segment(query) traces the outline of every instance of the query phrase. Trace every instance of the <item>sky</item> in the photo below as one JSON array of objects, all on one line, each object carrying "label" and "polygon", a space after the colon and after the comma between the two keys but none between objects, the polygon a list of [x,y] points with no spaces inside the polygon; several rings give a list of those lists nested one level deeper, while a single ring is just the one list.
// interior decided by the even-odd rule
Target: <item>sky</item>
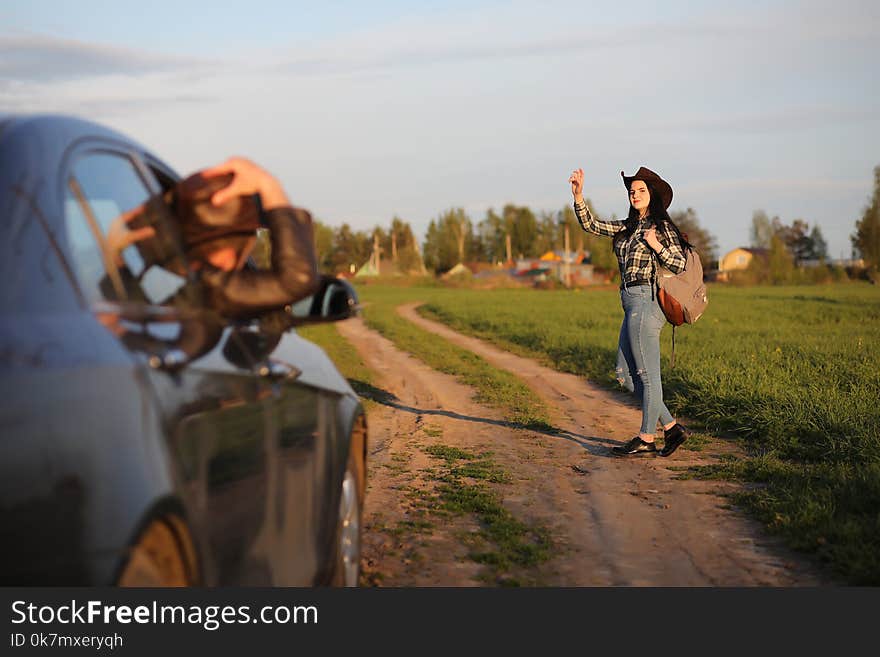
[{"label": "sky", "polygon": [[620,176],[647,165],[670,182],[675,192],[671,211],[694,208],[703,226],[716,236],[721,254],[748,243],[752,213],[760,209],[788,224],[798,218],[821,228],[833,258],[850,257],[850,236],[872,193],[874,167],[880,165],[880,3],[873,0],[722,2],[633,0],[623,3],[583,1],[305,2],[100,1],[0,0],[0,111],[68,113],[114,127],[139,141],[183,175],[235,155],[247,156],[279,176],[292,200],[326,224],[368,229],[400,216],[423,238],[429,222],[450,207],[463,207],[475,223],[507,202],[555,212],[572,201],[567,179],[574,167],[585,169],[585,193],[601,216],[624,215],[629,207]]}]

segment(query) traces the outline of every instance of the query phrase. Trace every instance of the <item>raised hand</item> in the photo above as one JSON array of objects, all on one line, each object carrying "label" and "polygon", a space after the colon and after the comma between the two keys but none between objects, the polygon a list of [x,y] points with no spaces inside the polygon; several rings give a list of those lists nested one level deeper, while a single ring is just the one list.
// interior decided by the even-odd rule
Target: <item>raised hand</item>
[{"label": "raised hand", "polygon": [[135,229],[129,228],[128,224],[143,213],[145,205],[141,205],[119,215],[112,221],[108,229],[105,241],[107,250],[112,260],[117,267],[122,267],[124,263],[121,254],[127,247],[135,243],[155,236],[155,228],[148,226]]},{"label": "raised hand", "polygon": [[276,178],[253,162],[245,158],[237,157],[232,157],[222,164],[206,169],[200,173],[207,178],[233,173],[232,182],[226,187],[216,192],[212,198],[212,203],[216,206],[223,205],[226,201],[239,195],[246,195],[259,194],[264,210],[270,210],[276,207],[290,205],[286,195],[280,183]]},{"label": "raised hand", "polygon": [[580,168],[573,171],[569,179],[573,196],[576,201],[581,200],[583,195],[584,173],[583,169]]}]

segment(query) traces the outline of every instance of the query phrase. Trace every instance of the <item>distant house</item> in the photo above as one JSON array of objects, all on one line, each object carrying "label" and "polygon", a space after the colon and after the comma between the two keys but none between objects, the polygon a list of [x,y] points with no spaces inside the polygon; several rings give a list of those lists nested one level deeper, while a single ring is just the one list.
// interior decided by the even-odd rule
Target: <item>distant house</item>
[{"label": "distant house", "polygon": [[346,278],[365,278],[383,276],[396,276],[417,275],[424,272],[417,270],[404,270],[397,264],[388,259],[382,259],[378,260],[371,256],[362,266],[353,273],[344,274]]},{"label": "distant house", "polygon": [[561,250],[550,251],[547,252],[540,257],[540,261],[559,262],[563,262],[567,261],[571,264],[590,264],[590,256],[589,252],[582,251],[570,251],[567,253]]},{"label": "distant house", "polygon": [[354,275],[354,277],[358,278],[365,277],[371,277],[378,276],[380,272],[376,266],[374,261],[371,257],[363,266],[358,269]]},{"label": "distant house", "polygon": [[531,258],[519,259],[514,263],[513,273],[517,276],[539,276],[546,275],[550,270],[552,261],[545,261],[541,259]]},{"label": "distant house", "polygon": [[446,280],[455,277],[461,277],[470,278],[474,275],[470,268],[464,264],[460,262],[439,277],[444,280]]},{"label": "distant house", "polygon": [[582,252],[569,252],[567,266],[563,251],[554,252],[550,251],[539,258],[517,259],[512,272],[515,277],[530,277],[537,281],[542,281],[550,277],[563,281],[567,273],[572,286],[577,287],[606,283],[607,277],[596,274],[593,265],[589,263],[589,256]]},{"label": "distant house", "polygon": [[728,280],[731,271],[742,270],[746,269],[752,260],[756,257],[766,258],[769,253],[769,249],[739,247],[729,252],[722,257],[719,262],[719,267],[717,275],[717,280],[722,281]]}]

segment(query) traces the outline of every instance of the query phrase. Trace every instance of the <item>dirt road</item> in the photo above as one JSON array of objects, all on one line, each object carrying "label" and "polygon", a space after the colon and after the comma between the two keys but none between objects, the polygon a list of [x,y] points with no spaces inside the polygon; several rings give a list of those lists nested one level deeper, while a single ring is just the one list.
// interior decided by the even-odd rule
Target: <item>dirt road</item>
[{"label": "dirt road", "polygon": [[527,524],[548,528],[553,539],[553,558],[516,574],[516,583],[569,586],[640,585],[663,586],[782,586],[823,584],[807,562],[786,552],[777,542],[763,536],[758,525],[729,508],[718,492],[730,489],[731,484],[676,479],[670,467],[712,462],[715,449],[699,453],[681,449],[671,458],[618,459],[610,455],[609,447],[630,438],[639,421],[639,411],[619,396],[573,375],[560,373],[418,316],[412,304],[398,308],[401,315],[437,336],[472,351],[496,367],[514,372],[547,403],[556,432],[543,432],[504,423],[500,412],[474,403],[472,389],[425,365],[355,319],[338,324],[340,331],[356,348],[367,365],[377,373],[372,397],[379,402],[369,410],[371,443],[370,482],[365,512],[365,570],[368,581],[385,586],[466,586],[504,583],[486,577],[486,568],[470,558],[477,521],[465,515],[432,519],[423,502],[436,488],[436,460],[429,454],[432,445],[489,453],[510,478],[494,485],[508,511]]}]

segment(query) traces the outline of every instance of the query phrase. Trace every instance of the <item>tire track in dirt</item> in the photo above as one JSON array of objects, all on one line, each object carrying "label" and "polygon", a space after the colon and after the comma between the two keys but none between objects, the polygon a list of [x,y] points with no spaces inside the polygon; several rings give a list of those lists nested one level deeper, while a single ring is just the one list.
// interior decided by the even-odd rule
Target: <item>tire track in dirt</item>
[{"label": "tire track in dirt", "polygon": [[579,493],[572,491],[568,499],[558,496],[555,483],[545,476],[555,457],[551,437],[532,430],[511,427],[500,411],[473,402],[474,390],[422,363],[355,318],[336,324],[340,333],[354,346],[367,366],[376,373],[375,387],[369,396],[380,403],[368,407],[370,446],[368,465],[368,488],[365,502],[363,551],[366,580],[386,586],[480,586],[486,583],[479,578],[485,568],[469,559],[467,540],[462,538],[478,529],[473,518],[456,517],[436,522],[427,535],[396,532],[396,528],[420,517],[407,495],[411,488],[430,489],[431,485],[419,471],[434,464],[422,448],[442,444],[475,452],[492,451],[494,461],[511,476],[511,483],[492,485],[502,495],[504,506],[523,522],[548,527],[555,538],[555,549],[568,559],[525,574],[536,583],[552,585],[603,585],[612,579],[613,563],[604,559],[588,522],[573,528],[567,524],[568,507],[580,504]]},{"label": "tire track in dirt", "polygon": [[[683,586],[726,585],[810,585],[820,583],[807,563],[788,554],[775,541],[762,537],[759,525],[728,509],[715,492],[731,488],[730,484],[675,480],[668,466],[709,462],[707,458],[681,449],[671,458],[616,459],[607,448],[628,438],[639,422],[639,411],[623,402],[623,396],[605,391],[576,376],[555,371],[419,316],[413,303],[397,308],[400,315],[433,334],[474,352],[494,366],[515,373],[546,402],[559,435],[512,427],[503,422],[501,412],[474,403],[472,389],[410,357],[356,319],[339,324],[340,331],[379,375],[379,385],[397,398],[381,405],[371,418],[370,435],[378,450],[371,465],[371,487],[365,511],[366,527],[384,528],[375,518],[406,518],[406,507],[399,507],[400,489],[386,466],[389,459],[412,459],[411,475],[427,461],[419,446],[419,427],[429,421],[443,432],[437,442],[473,450],[491,449],[498,464],[513,475],[513,483],[500,486],[505,506],[521,520],[550,527],[556,540],[557,556],[540,567],[539,584],[572,586],[619,585]],[[468,562],[457,529],[442,526],[431,531],[431,540],[410,549],[417,563],[404,564],[370,541],[388,542],[386,531],[368,531],[364,550],[390,585],[476,585],[479,566]]]}]

